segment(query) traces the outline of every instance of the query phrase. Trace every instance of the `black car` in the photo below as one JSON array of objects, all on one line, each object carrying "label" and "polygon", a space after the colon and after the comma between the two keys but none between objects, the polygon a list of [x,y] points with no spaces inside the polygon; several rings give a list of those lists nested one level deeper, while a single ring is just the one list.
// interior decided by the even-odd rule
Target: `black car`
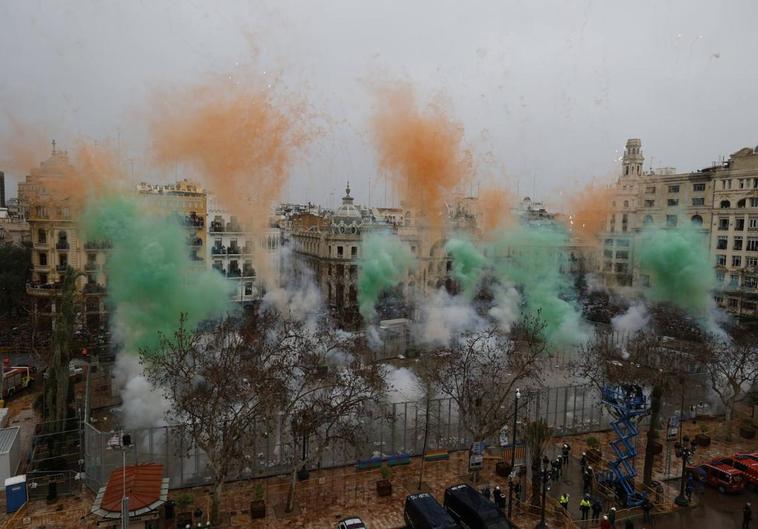
[{"label": "black car", "polygon": [[509,529],[513,527],[502,512],[489,500],[469,485],[461,484],[446,489],[444,496],[444,506],[454,520],[464,529]]}]

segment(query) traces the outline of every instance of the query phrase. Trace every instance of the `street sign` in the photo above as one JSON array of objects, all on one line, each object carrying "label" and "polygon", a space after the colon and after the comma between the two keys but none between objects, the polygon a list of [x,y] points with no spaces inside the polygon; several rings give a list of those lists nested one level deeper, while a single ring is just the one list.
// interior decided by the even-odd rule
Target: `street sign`
[{"label": "street sign", "polygon": [[680,419],[679,415],[674,415],[669,418],[667,428],[667,440],[674,440],[678,437],[680,424]]},{"label": "street sign", "polygon": [[470,453],[469,458],[469,471],[472,472],[477,471],[482,469],[483,463],[483,455],[479,454]]}]

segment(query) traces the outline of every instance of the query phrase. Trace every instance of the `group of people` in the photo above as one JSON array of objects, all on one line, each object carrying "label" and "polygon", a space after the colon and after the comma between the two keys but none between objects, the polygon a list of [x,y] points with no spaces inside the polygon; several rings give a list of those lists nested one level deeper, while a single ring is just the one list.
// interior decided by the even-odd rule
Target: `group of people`
[{"label": "group of people", "polygon": [[[501,489],[499,486],[495,486],[492,490],[488,484],[481,491],[482,495],[489,500],[494,502],[499,509],[504,510],[506,506],[507,496]],[[518,503],[520,502],[521,494],[521,484],[517,481],[513,481],[513,492],[514,500]]]}]

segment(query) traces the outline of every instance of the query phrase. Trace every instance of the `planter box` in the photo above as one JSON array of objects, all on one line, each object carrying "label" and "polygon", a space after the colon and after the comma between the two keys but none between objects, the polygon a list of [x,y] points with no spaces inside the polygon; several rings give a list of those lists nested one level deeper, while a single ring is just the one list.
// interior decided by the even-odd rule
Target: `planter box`
[{"label": "planter box", "polygon": [[377,493],[379,497],[387,497],[391,496],[392,492],[392,485],[390,481],[385,479],[383,479],[376,482]]},{"label": "planter box", "polygon": [[359,459],[356,464],[356,468],[359,470],[364,470],[378,468],[381,466],[383,461],[381,457],[372,457],[374,458],[363,459]]},{"label": "planter box", "polygon": [[250,513],[251,519],[261,519],[266,517],[266,509],[265,500],[253,500],[250,504]]},{"label": "planter box", "polygon": [[706,434],[697,434],[694,439],[695,443],[700,446],[702,447],[706,447],[710,446],[711,442],[711,437]]},{"label": "planter box", "polygon": [[410,454],[399,454],[397,455],[393,455],[386,458],[387,465],[391,467],[401,465],[407,465],[411,463]]},{"label": "planter box", "polygon": [[424,458],[425,461],[432,461],[449,460],[449,452],[446,450],[430,450],[425,453]]},{"label": "planter box", "polygon": [[740,436],[745,439],[754,439],[756,434],[756,430],[754,428],[741,426],[739,430]]}]

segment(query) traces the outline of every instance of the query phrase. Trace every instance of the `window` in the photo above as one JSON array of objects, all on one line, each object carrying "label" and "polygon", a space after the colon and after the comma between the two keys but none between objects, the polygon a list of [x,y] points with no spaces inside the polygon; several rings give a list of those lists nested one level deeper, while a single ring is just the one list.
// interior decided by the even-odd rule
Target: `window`
[{"label": "window", "polygon": [[758,217],[750,217],[748,223],[748,230],[752,231],[753,230],[758,230]]},{"label": "window", "polygon": [[351,255],[352,257],[356,257],[357,255],[357,247],[355,246],[351,246]]},{"label": "window", "polygon": [[719,218],[718,230],[725,231],[729,229],[729,219],[727,218]]},{"label": "window", "polygon": [[41,252],[40,252],[38,256],[39,264],[41,266],[47,266],[47,253]]},{"label": "window", "polygon": [[342,257],[344,254],[344,250],[343,246],[337,246],[337,253],[338,257]]},{"label": "window", "polygon": [[46,233],[44,229],[38,229],[38,243],[41,244],[46,244]]},{"label": "window", "polygon": [[667,215],[666,218],[666,225],[669,227],[673,227],[677,226],[677,216],[675,215]]},{"label": "window", "polygon": [[745,248],[749,251],[758,251],[758,238],[755,238],[749,237],[747,241],[747,248]]},{"label": "window", "polygon": [[725,266],[726,264],[726,256],[724,255],[719,254],[717,255],[716,256],[716,262],[717,266]]},{"label": "window", "polygon": [[745,208],[746,206],[746,199],[742,199],[737,202],[737,208]]},{"label": "window", "polygon": [[668,192],[671,193],[678,193],[680,189],[679,185],[669,185],[668,188]]},{"label": "window", "polygon": [[691,223],[694,225],[701,225],[703,224],[703,220],[701,216],[699,215],[694,215],[691,219]]},{"label": "window", "polygon": [[719,283],[723,283],[725,278],[725,272],[721,271],[717,271],[715,275],[716,277],[716,281]]},{"label": "window", "polygon": [[738,251],[742,250],[743,242],[743,238],[741,237],[734,237],[733,244],[733,250]]},{"label": "window", "polygon": [[626,263],[616,263],[615,268],[615,272],[618,273],[627,273],[628,269],[628,264]]},{"label": "window", "polygon": [[606,246],[612,246],[614,243],[614,239],[605,239],[604,243],[605,243]]},{"label": "window", "polygon": [[744,189],[745,185],[745,180],[743,179],[739,179],[738,181],[739,189]]},{"label": "window", "polygon": [[604,257],[608,258],[612,258],[613,256],[613,251],[609,249],[605,249],[603,253]]},{"label": "window", "polygon": [[739,303],[738,299],[734,298],[729,298],[728,300],[728,304],[730,308],[736,309],[737,308]]},{"label": "window", "polygon": [[741,265],[741,256],[735,255],[733,256],[732,257],[732,266],[735,267],[740,267]]},{"label": "window", "polygon": [[746,266],[749,268],[758,268],[758,257],[748,256],[746,259]]},{"label": "window", "polygon": [[47,218],[48,216],[48,212],[46,207],[42,206],[36,206],[36,216],[39,218]]},{"label": "window", "polygon": [[739,284],[739,275],[734,274],[730,274],[729,286],[732,287],[737,287]]},{"label": "window", "polygon": [[655,193],[656,189],[656,187],[654,186],[647,186],[645,190],[645,193]]},{"label": "window", "polygon": [[743,231],[745,226],[745,219],[743,218],[737,218],[735,224],[735,231]]},{"label": "window", "polygon": [[697,198],[692,198],[692,205],[695,206],[704,206],[704,198],[702,197],[695,197]]},{"label": "window", "polygon": [[725,209],[727,209],[731,207],[730,201],[728,200],[722,200],[720,203],[720,208]]},{"label": "window", "polygon": [[626,208],[630,207],[629,206],[629,201],[627,200],[626,199],[623,203],[623,207]]},{"label": "window", "polygon": [[696,192],[700,192],[705,191],[705,183],[696,183],[694,184],[693,185],[693,191]]},{"label": "window", "polygon": [[616,242],[617,246],[622,247],[629,247],[630,241],[627,239],[617,239]]},{"label": "window", "polygon": [[750,201],[750,207],[758,207],[758,198],[751,198]]},{"label": "window", "polygon": [[722,250],[726,250],[728,245],[728,237],[724,236],[719,236],[717,242],[717,249]]},{"label": "window", "polygon": [[66,253],[64,253],[59,255],[59,266],[62,268],[66,268],[68,265],[68,257]]},{"label": "window", "polygon": [[244,295],[247,296],[252,296],[253,294],[253,283],[251,282],[245,282],[244,285]]},{"label": "window", "polygon": [[651,208],[655,206],[655,201],[653,200],[645,200],[644,202],[644,206],[647,208]]},{"label": "window", "polygon": [[667,202],[667,206],[671,207],[674,206],[678,206],[679,202],[679,200],[677,199],[668,199]]},{"label": "window", "polygon": [[758,277],[754,276],[745,276],[743,280],[743,287],[752,288],[756,288],[758,285]]},{"label": "window", "polygon": [[624,250],[625,251],[619,251],[621,250],[617,251],[616,252],[616,258],[619,259],[628,259],[628,251]]}]

